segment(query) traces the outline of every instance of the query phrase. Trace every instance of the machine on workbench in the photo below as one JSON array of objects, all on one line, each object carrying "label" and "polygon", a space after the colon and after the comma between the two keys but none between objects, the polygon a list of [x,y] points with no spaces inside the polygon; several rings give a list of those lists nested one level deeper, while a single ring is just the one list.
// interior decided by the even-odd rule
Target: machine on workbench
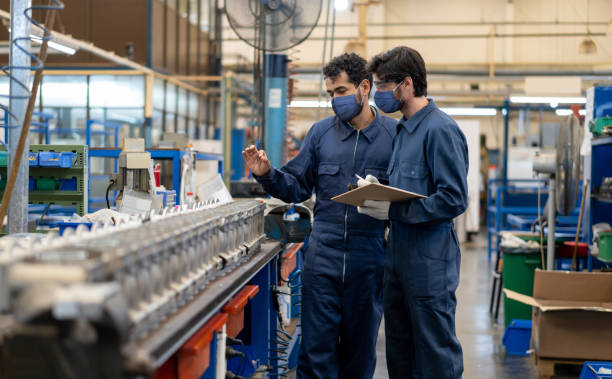
[{"label": "machine on workbench", "polygon": [[279,243],[264,242],[264,205],[259,201],[248,200],[221,204],[200,204],[146,215],[130,216],[116,225],[94,225],[91,231],[81,228],[60,237],[49,234],[39,242],[10,239],[2,242],[0,257],[0,335],[1,351],[0,375],[4,378],[111,378],[151,376],[270,260],[279,254]]}]

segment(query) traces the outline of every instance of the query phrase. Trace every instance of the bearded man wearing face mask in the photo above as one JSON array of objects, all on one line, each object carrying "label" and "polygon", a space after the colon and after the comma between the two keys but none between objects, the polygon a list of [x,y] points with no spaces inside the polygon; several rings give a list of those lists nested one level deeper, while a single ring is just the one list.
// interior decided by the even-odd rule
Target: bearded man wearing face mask
[{"label": "bearded man wearing face mask", "polygon": [[280,169],[272,168],[264,152],[251,145],[243,152],[245,163],[270,195],[292,203],[306,201],[315,192],[314,224],[305,258],[302,295],[302,341],[298,364],[298,378],[372,378],[376,363],[376,341],[382,314],[382,292],[385,222],[358,213],[355,207],[333,202],[330,198],[345,192],[357,184],[357,175],[386,183],[388,179],[386,172],[389,163],[396,121],[378,113],[368,102],[373,77],[366,72],[366,60],[351,52],[334,58],[323,68],[325,82],[335,115],[316,122],[309,131],[297,156]]},{"label": "bearded man wearing face mask", "polygon": [[417,51],[409,47],[401,46],[375,56],[368,65],[368,71],[374,75],[376,90],[374,102],[382,111],[388,113],[401,112],[402,117],[398,123],[388,173],[391,186],[429,196],[422,199],[413,199],[407,202],[367,201],[357,211],[379,220],[390,220],[389,246],[386,254],[384,288],[384,309],[387,364],[390,379],[420,378],[457,379],[462,377],[463,366],[462,349],[455,332],[456,289],[459,283],[460,267],[460,248],[452,220],[465,211],[467,204],[468,149],[465,137],[455,121],[436,106],[433,100],[427,97],[426,63]]}]

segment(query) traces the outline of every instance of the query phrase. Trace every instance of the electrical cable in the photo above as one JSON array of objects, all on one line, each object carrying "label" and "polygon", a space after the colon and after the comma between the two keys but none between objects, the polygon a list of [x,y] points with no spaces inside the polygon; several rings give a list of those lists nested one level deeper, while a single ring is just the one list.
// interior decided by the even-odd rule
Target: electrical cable
[{"label": "electrical cable", "polygon": [[111,209],[109,199],[109,192],[111,188],[115,183],[115,180],[113,179],[111,179],[109,185],[108,185],[106,190],[105,195],[106,204],[108,209]]}]

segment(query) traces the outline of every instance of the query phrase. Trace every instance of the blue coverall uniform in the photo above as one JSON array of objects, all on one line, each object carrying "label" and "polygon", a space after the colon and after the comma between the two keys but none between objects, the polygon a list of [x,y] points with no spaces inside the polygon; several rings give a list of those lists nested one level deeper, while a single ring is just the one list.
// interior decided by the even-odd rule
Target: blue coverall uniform
[{"label": "blue coverall uniform", "polygon": [[298,361],[298,378],[344,378],[349,379],[372,378],[376,363],[376,342],[382,314],[382,292],[384,261],[384,222],[357,213],[356,207],[334,202],[329,199],[348,190],[347,185],[357,183],[356,173],[362,177],[370,174],[387,183],[387,171],[397,121],[377,113],[372,123],[366,128],[358,131],[335,116],[326,118],[314,124],[308,133],[297,156],[279,170],[273,168],[266,176],[256,178],[269,194],[286,202],[301,202],[310,198],[314,188],[316,195],[313,227],[305,257],[302,296],[302,343]]},{"label": "blue coverall uniform", "polygon": [[390,379],[421,378],[461,378],[463,367],[462,349],[455,332],[456,289],[459,281],[460,267],[460,250],[452,219],[465,211],[467,204],[467,187],[468,155],[466,139],[454,120],[438,108],[430,98],[428,104],[407,120],[403,118],[399,121],[388,173],[391,186],[422,194],[429,197],[401,203],[392,203],[389,210],[390,228],[389,244],[385,260],[384,305],[387,362]]}]

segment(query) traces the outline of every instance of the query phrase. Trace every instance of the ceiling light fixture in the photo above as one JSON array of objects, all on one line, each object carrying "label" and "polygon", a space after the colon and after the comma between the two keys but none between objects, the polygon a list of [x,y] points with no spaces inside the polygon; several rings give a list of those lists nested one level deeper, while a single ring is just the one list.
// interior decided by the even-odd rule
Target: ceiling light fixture
[{"label": "ceiling light fixture", "polygon": [[497,115],[497,109],[493,108],[484,108],[462,107],[443,107],[439,108],[446,113],[451,116],[493,116]]},{"label": "ceiling light fixture", "polygon": [[590,24],[589,26],[590,16],[590,2],[591,1],[587,0],[587,5],[586,9],[587,15],[587,21],[586,25],[587,31],[587,35],[585,39],[580,43],[579,48],[579,54],[597,54],[597,46],[591,37]]},{"label": "ceiling light fixture", "polygon": [[296,108],[316,108],[320,107],[325,108],[331,108],[331,102],[327,101],[306,100],[292,100],[290,104],[289,103],[289,107]]},{"label": "ceiling light fixture", "polygon": [[515,103],[545,104],[582,104],[586,103],[586,97],[558,97],[536,96],[510,96],[510,102]]},{"label": "ceiling light fixture", "polygon": [[[50,40],[49,42],[48,40],[48,47],[55,50],[63,53],[69,55],[73,55],[76,53],[76,49],[70,47]],[[42,44],[43,41],[41,37],[32,34],[31,36],[30,34],[30,40],[35,43],[40,44]]]},{"label": "ceiling light fixture", "polygon": [[[573,112],[571,109],[557,109],[554,113],[558,116],[568,116],[574,113]],[[580,109],[579,111],[579,115],[584,116],[586,115],[586,110],[584,109]]]}]

